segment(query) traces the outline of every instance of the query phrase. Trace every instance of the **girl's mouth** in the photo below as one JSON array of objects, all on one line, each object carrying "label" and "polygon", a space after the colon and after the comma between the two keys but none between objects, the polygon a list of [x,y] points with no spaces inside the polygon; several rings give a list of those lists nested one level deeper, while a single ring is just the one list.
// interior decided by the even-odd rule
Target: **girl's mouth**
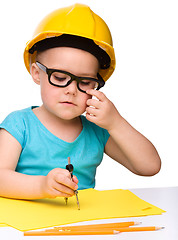
[{"label": "girl's mouth", "polygon": [[70,106],[74,106],[77,105],[71,102],[65,101],[60,103],[62,103],[62,104]]}]

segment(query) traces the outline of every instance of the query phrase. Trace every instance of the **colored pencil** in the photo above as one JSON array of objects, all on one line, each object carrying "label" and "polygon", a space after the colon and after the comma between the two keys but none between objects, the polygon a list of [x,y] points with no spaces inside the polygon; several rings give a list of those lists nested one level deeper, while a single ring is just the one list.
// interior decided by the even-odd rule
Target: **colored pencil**
[{"label": "colored pencil", "polygon": [[159,227],[152,226],[148,227],[132,227],[118,228],[114,229],[120,232],[127,232],[142,231],[154,231],[163,229],[165,227]]},{"label": "colored pencil", "polygon": [[78,226],[77,228],[69,228],[65,227],[67,228],[55,229],[50,229],[45,231],[48,232],[52,232],[57,231],[55,232],[70,231],[76,232],[83,231],[102,231],[100,230],[107,231],[105,232],[112,230],[110,231],[115,230],[121,232],[127,232],[144,231],[154,231],[159,230],[164,228],[160,227],[151,226],[147,227],[116,227],[100,228],[91,228],[93,227],[83,228]]},{"label": "colored pencil", "polygon": [[[81,229],[79,230],[86,229],[98,229],[105,228],[106,229],[110,228],[115,229],[113,228],[127,227],[135,225],[142,224],[139,222],[117,222],[119,223],[114,223],[98,224],[85,225],[67,226],[59,227],[55,227],[53,228],[59,230],[71,229],[69,230],[76,230]],[[45,231],[50,231],[54,229],[52,229],[48,229]]]},{"label": "colored pencil", "polygon": [[101,229],[100,231],[98,230],[75,231],[72,231],[68,230],[70,231],[65,230],[67,231],[61,230],[63,231],[58,230],[60,231],[55,231],[55,230],[48,232],[50,231],[34,231],[24,232],[24,236],[48,236],[55,235],[53,236],[62,235],[109,235],[118,234],[119,232],[120,231],[112,230],[103,230]]},{"label": "colored pencil", "polygon": [[126,232],[145,231],[154,231],[159,230],[164,228],[162,227],[156,227],[152,226],[150,227],[127,227],[111,229],[112,228],[106,229],[84,229],[67,229],[67,228],[62,230],[60,229],[54,229],[42,231],[30,231],[24,232],[24,236],[38,236],[61,235],[100,235],[117,234],[121,232]]}]

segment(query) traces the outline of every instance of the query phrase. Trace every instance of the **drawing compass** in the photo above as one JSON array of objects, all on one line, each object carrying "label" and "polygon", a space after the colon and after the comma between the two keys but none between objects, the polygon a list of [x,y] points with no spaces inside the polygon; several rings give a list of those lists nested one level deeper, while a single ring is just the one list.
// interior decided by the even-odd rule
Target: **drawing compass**
[{"label": "drawing compass", "polygon": [[[73,172],[74,168],[72,164],[70,162],[70,157],[68,157],[68,165],[66,165],[66,169],[70,172],[71,176],[71,180],[73,177]],[[78,210],[80,210],[80,207],[78,195],[78,191],[76,190],[74,191],[76,198],[77,202]],[[67,205],[68,198],[65,198],[66,203]]]}]

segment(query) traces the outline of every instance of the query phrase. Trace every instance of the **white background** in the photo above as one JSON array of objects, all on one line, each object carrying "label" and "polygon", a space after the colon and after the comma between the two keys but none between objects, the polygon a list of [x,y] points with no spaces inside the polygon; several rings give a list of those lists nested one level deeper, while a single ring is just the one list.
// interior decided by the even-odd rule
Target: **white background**
[{"label": "white background", "polygon": [[[108,25],[112,33],[117,63],[115,72],[108,81],[103,89],[108,98],[113,101],[122,116],[134,127],[144,135],[154,144],[158,151],[162,160],[162,168],[159,174],[153,177],[141,177],[135,175],[106,156],[98,169],[97,174],[96,189],[130,188],[147,187],[178,186],[178,143],[177,139],[178,135],[178,111],[177,107],[178,101],[177,87],[178,75],[178,0],[111,0],[107,1],[99,0],[80,0],[79,2],[89,5],[93,11],[102,17]],[[77,2],[76,0],[54,0],[48,1],[40,0],[22,1],[18,0],[14,1],[6,0],[1,4],[0,25],[0,55],[1,59],[0,68],[0,122],[12,111],[28,107],[32,105],[40,105],[41,101],[39,87],[33,83],[29,74],[26,70],[23,61],[23,53],[26,43],[31,37],[36,26],[43,17],[53,10],[64,6],[68,6]]]}]

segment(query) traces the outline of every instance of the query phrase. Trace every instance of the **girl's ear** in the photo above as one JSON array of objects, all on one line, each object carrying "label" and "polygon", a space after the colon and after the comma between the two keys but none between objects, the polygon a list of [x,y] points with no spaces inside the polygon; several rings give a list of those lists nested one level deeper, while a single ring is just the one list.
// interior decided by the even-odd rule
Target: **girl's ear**
[{"label": "girl's ear", "polygon": [[38,65],[37,67],[36,63],[33,63],[31,66],[31,75],[33,80],[36,84],[40,85],[40,81],[39,70]]}]

